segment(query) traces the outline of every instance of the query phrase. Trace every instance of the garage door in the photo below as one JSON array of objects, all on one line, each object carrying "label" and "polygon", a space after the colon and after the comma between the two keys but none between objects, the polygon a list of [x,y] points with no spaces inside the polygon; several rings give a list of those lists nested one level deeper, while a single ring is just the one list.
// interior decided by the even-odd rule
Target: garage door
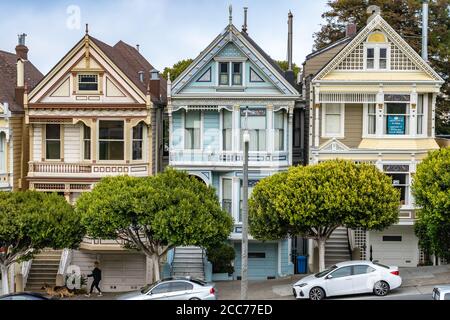
[{"label": "garage door", "polygon": [[393,226],[382,232],[370,232],[369,237],[369,241],[372,248],[372,254],[373,260],[388,265],[393,265],[403,267],[417,267],[419,254],[418,245],[418,240],[413,231],[413,226]]},{"label": "garage door", "polygon": [[[259,280],[276,277],[278,268],[278,243],[249,243],[248,254],[249,255],[248,262],[248,277],[252,280]],[[241,243],[235,243],[235,250],[236,254],[235,265],[235,278],[240,277],[241,275]]]},{"label": "garage door", "polygon": [[102,254],[100,260],[102,272],[102,289],[106,292],[115,292],[136,290],[146,284],[146,260],[144,255],[136,254]]}]

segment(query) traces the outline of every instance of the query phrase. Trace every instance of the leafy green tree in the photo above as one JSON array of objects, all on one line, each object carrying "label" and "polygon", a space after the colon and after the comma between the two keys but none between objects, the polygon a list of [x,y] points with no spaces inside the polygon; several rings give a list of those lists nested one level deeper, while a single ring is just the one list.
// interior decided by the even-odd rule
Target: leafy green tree
[{"label": "leafy green tree", "polygon": [[[327,5],[331,8],[321,15],[326,21],[315,35],[315,49],[320,49],[345,36],[345,28],[348,23],[356,23],[358,30],[363,29],[366,25],[368,16],[366,10],[369,5],[377,5],[381,8],[383,17],[417,52],[421,53],[422,13],[422,0],[329,0]],[[450,134],[450,77],[450,0],[430,0],[429,5],[429,61],[431,65],[445,80],[442,90],[444,94],[438,97],[437,102],[436,133],[441,134]]]},{"label": "leafy green tree", "polygon": [[[287,71],[288,69],[288,61],[276,61],[276,62],[283,71]],[[294,73],[295,79],[297,79],[297,76],[300,71],[301,70],[299,66],[297,66],[294,62],[292,66]]]},{"label": "leafy green tree", "polygon": [[167,251],[176,246],[194,245],[204,247],[210,247],[225,241],[232,230],[233,222],[229,214],[222,210],[214,189],[186,173],[169,168],[165,172],[154,176],[142,178],[123,176],[110,177],[102,179],[91,192],[83,194],[76,203],[76,212],[82,216],[82,222],[86,227],[88,235],[96,238],[117,239],[123,240],[126,248],[138,250],[151,259],[153,264],[153,280],[160,280],[159,266],[161,257],[165,255]]},{"label": "leafy green tree", "polygon": [[400,194],[392,185],[391,179],[372,165],[364,164],[356,164],[343,160],[332,160],[315,165],[304,167],[300,166],[292,167],[286,172],[273,175],[260,181],[255,187],[249,202],[249,217],[250,233],[259,240],[276,240],[297,235],[316,240],[319,248],[319,267],[321,271],[325,268],[324,256],[325,252],[325,243],[334,230],[340,226],[344,226],[348,228],[362,228],[368,230],[382,230],[398,221],[398,213],[400,202]]},{"label": "leafy green tree", "polygon": [[0,265],[2,277],[4,294],[9,292],[8,280],[8,268],[13,264],[31,259],[40,250],[46,248],[60,249],[67,248],[77,248],[84,235],[84,229],[81,225],[80,221],[80,217],[76,215],[72,207],[63,197],[56,194],[44,193],[32,191],[24,192],[0,192]]},{"label": "leafy green tree", "polygon": [[185,60],[181,60],[176,63],[171,67],[166,67],[163,71],[163,75],[165,79],[168,79],[169,72],[170,74],[170,80],[173,81],[193,62],[193,59],[183,59]]},{"label": "leafy green tree", "polygon": [[234,272],[234,268],[232,262],[235,258],[235,252],[234,248],[230,245],[226,243],[221,244],[208,248],[207,251],[208,260],[212,263],[214,273],[226,273],[231,274]]},{"label": "leafy green tree", "polygon": [[418,213],[418,220],[415,228],[416,234],[419,238],[419,245],[427,252],[450,260],[450,148],[446,148],[431,152],[424,161],[419,164],[412,185],[412,191],[417,206],[421,208]]}]

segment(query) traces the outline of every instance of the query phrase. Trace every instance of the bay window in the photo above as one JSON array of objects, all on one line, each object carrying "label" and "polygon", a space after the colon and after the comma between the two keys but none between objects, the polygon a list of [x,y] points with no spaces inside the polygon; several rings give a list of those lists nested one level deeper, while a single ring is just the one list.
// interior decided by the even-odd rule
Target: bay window
[{"label": "bay window", "polygon": [[124,160],[124,121],[110,120],[100,120],[99,123],[99,160]]},{"label": "bay window", "polygon": [[344,104],[339,104],[333,103],[331,104],[324,104],[323,107],[322,133],[322,136],[327,137],[344,137]]},{"label": "bay window", "polygon": [[285,112],[286,111],[283,110],[276,112],[274,114],[274,150],[277,151],[283,151],[284,149],[285,125]]},{"label": "bay window", "polygon": [[45,130],[46,155],[46,159],[53,160],[60,160],[61,158],[61,134],[60,125],[58,124],[47,124]]},{"label": "bay window", "polygon": [[201,149],[201,138],[200,134],[201,126],[201,111],[191,111],[185,113],[185,149]]},{"label": "bay window", "polygon": [[410,117],[409,108],[409,104],[405,103],[385,103],[384,128],[384,134],[389,135],[405,135],[409,134],[409,125]]},{"label": "bay window", "polygon": [[232,150],[232,112],[231,112],[224,110],[223,113],[222,131],[223,145],[223,149],[224,151],[228,151]]},{"label": "bay window", "polygon": [[[243,150],[243,133],[245,128],[247,128],[250,136],[249,151],[266,151],[266,129],[267,125],[266,116],[266,109],[249,109],[248,110],[241,109],[241,135],[240,139],[241,143],[241,150]],[[248,113],[247,122],[246,119],[246,111]]]},{"label": "bay window", "polygon": [[91,128],[85,125],[83,125],[83,156],[84,160],[90,160],[91,158]]},{"label": "bay window", "polygon": [[135,160],[142,160],[143,158],[143,146],[144,126],[142,122],[133,128],[132,139],[132,159]]}]

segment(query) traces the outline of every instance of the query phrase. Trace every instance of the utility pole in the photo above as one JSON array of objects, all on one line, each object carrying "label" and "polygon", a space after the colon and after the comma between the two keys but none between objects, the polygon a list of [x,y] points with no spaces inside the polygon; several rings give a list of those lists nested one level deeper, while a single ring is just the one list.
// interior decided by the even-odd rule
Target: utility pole
[{"label": "utility pole", "polygon": [[242,270],[241,279],[241,300],[248,300],[248,160],[249,144],[250,138],[248,130],[248,106],[245,111],[245,123],[243,135],[244,150],[243,173],[243,187],[242,220],[242,263],[241,272]]}]

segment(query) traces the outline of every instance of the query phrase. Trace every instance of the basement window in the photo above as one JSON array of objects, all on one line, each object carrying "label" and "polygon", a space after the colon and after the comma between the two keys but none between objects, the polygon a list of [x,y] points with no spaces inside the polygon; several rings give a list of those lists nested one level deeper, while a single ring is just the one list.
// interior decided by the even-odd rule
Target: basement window
[{"label": "basement window", "polygon": [[248,258],[253,258],[262,259],[266,258],[266,256],[265,252],[249,252],[248,254]]},{"label": "basement window", "polygon": [[402,236],[383,236],[382,239],[383,242],[387,242],[387,241],[391,242],[395,241],[396,242],[401,242],[402,240]]}]

